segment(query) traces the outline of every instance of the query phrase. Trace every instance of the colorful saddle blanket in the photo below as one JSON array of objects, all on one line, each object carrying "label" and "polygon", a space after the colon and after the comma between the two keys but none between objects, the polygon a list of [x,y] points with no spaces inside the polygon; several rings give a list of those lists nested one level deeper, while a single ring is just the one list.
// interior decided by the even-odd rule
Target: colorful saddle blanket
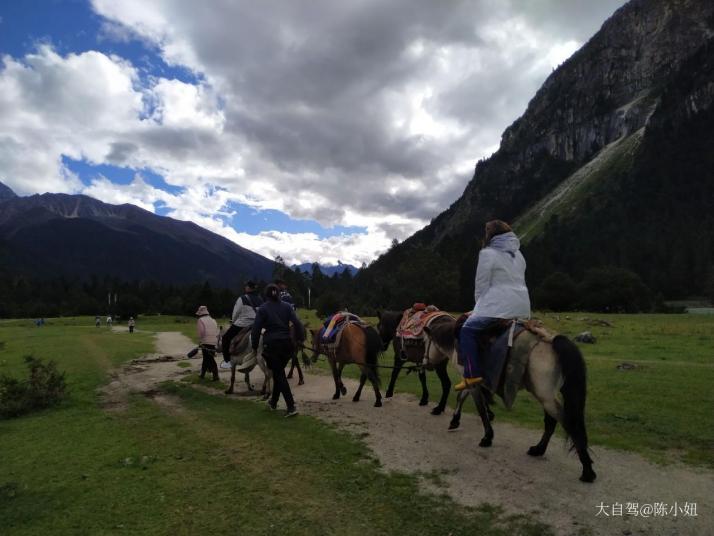
[{"label": "colorful saddle blanket", "polygon": [[439,310],[436,306],[431,305],[421,309],[417,309],[413,307],[404,311],[402,318],[396,332],[397,337],[406,340],[421,339],[424,327],[432,320],[436,317],[449,314]]},{"label": "colorful saddle blanket", "polygon": [[361,325],[366,325],[359,316],[347,312],[339,312],[328,318],[324,323],[320,331],[320,342],[323,344],[328,344],[337,342],[338,337],[344,328],[349,323],[355,323]]}]

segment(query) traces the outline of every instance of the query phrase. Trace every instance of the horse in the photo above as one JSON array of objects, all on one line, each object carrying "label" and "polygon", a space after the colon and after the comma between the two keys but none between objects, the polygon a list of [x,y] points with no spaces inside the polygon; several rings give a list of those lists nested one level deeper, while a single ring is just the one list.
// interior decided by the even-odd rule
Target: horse
[{"label": "horse", "polygon": [[[584,359],[578,347],[569,339],[562,335],[553,336],[544,329],[530,325],[528,329],[518,336],[527,338],[522,344],[514,345],[512,351],[528,351],[525,371],[519,388],[528,390],[544,409],[544,432],[539,442],[527,451],[528,455],[538,457],[544,455],[558,422],[563,426],[572,449],[576,451],[582,466],[581,482],[594,482],[597,476],[592,468],[593,462],[589,455],[584,413],[586,398],[586,368]],[[478,384],[468,389],[460,392],[457,401],[457,405],[450,427],[451,431],[458,427],[463,403],[471,393],[484,426],[485,434],[478,446],[491,447],[494,434],[491,426],[489,403],[490,391]],[[449,353],[453,364],[463,373],[463,368],[458,364],[455,334],[456,321],[452,320],[425,329],[425,338],[445,353]],[[557,398],[558,390],[562,394],[563,404]]]},{"label": "horse", "polygon": [[320,329],[310,329],[312,340],[313,361],[321,354],[326,355],[332,372],[335,385],[335,392],[332,399],[336,400],[348,392],[341,379],[342,371],[345,365],[351,363],[357,364],[361,371],[359,386],[353,397],[353,402],[358,402],[363,388],[367,379],[369,379],[373,387],[376,399],[374,407],[382,407],[382,399],[379,387],[380,380],[377,371],[377,364],[378,356],[381,346],[379,335],[372,326],[362,326],[358,324],[348,322],[343,328],[337,348],[330,352],[321,340]]},{"label": "horse", "polygon": [[[394,364],[389,384],[384,397],[388,400],[392,398],[396,382],[400,372],[406,361],[425,366],[418,369],[418,375],[422,389],[422,395],[418,405],[423,406],[428,405],[429,395],[426,380],[426,370],[434,370],[441,381],[442,393],[439,402],[431,411],[431,415],[440,415],[445,409],[451,387],[451,383],[447,369],[450,353],[442,353],[437,345],[431,345],[428,349],[425,344],[412,345],[403,347],[401,338],[396,337],[396,332],[403,315],[401,311],[378,311],[379,322],[377,327],[382,343],[382,351],[386,350],[391,340],[394,351]],[[447,315],[434,318],[430,324],[436,325],[448,320]]]},{"label": "horse", "polygon": [[[225,394],[233,394],[236,374],[236,367],[242,364],[253,353],[249,343],[251,334],[247,334],[238,341],[234,339],[231,343],[230,347],[231,363],[231,380],[229,388],[225,392]],[[266,400],[272,392],[272,371],[268,366],[262,354],[263,348],[263,338],[261,334],[259,344],[257,358],[257,364],[264,376],[264,380],[259,394]],[[291,368],[287,378],[292,378],[294,368],[297,368],[299,379],[298,385],[304,385],[304,375],[298,357],[298,346],[292,325],[290,331],[295,347],[294,353],[291,358]],[[254,391],[254,388],[250,381],[250,371],[253,367],[251,369],[244,371],[244,379],[249,391]],[[306,358],[303,351],[303,361],[306,366],[309,366],[309,362]]]}]

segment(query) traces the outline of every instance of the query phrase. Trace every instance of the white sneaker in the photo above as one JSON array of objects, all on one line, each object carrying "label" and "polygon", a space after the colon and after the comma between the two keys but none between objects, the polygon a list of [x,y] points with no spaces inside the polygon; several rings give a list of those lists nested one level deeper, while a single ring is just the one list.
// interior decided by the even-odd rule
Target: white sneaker
[{"label": "white sneaker", "polygon": [[223,361],[220,365],[220,368],[223,369],[230,370],[232,367],[230,362]]}]

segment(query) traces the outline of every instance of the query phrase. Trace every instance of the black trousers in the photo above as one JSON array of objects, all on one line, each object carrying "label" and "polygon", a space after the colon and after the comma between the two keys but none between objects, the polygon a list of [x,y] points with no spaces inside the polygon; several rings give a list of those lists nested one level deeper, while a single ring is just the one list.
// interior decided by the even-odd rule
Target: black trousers
[{"label": "black trousers", "polygon": [[287,379],[285,373],[285,368],[287,364],[291,359],[294,352],[294,346],[291,340],[286,339],[284,340],[277,340],[264,343],[263,349],[263,353],[266,363],[273,373],[273,380],[274,384],[271,399],[271,404],[276,405],[281,394],[282,394],[288,408],[295,407],[294,399]]},{"label": "black trousers", "polygon": [[231,342],[236,336],[252,329],[251,327],[239,327],[232,324],[224,334],[223,333],[222,340],[222,352],[224,361],[229,362],[231,358],[230,357],[230,348]]},{"label": "black trousers", "polygon": [[215,354],[215,345],[211,345],[203,344],[201,347],[203,359],[202,362],[200,377],[204,379],[206,372],[212,372],[214,381],[218,379],[218,367],[214,358]]}]

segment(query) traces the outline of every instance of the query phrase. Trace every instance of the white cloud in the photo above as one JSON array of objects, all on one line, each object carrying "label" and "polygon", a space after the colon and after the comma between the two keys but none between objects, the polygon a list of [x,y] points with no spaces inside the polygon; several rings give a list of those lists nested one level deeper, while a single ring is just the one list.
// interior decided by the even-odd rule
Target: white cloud
[{"label": "white cloud", "polygon": [[[576,2],[557,12],[558,26],[552,24],[553,0],[525,6],[497,0],[466,1],[452,4],[415,0],[217,2],[207,10],[188,0],[92,0],[95,11],[104,18],[100,38],[126,41],[137,37],[159,50],[166,63],[184,66],[198,75],[194,83],[158,77],[142,77],[128,60],[92,50],[62,56],[47,45],[22,58],[4,57],[0,77],[0,178],[20,194],[49,191],[84,192],[110,202],[132,202],[149,209],[162,202],[174,217],[192,220],[270,257],[277,253],[296,262],[319,258],[357,263],[370,260],[394,238],[404,239],[456,199],[471,176],[475,160],[492,154],[504,128],[522,112],[529,99],[554,66],[566,59],[622,0],[597,3]],[[233,230],[221,216],[230,202],[280,210],[295,218],[315,219],[325,226],[356,225],[367,227],[367,233],[322,239],[309,233],[267,232],[255,236]],[[62,157],[155,171],[183,193],[169,194],[137,178],[127,187],[97,176],[86,189],[62,164]]]}]

